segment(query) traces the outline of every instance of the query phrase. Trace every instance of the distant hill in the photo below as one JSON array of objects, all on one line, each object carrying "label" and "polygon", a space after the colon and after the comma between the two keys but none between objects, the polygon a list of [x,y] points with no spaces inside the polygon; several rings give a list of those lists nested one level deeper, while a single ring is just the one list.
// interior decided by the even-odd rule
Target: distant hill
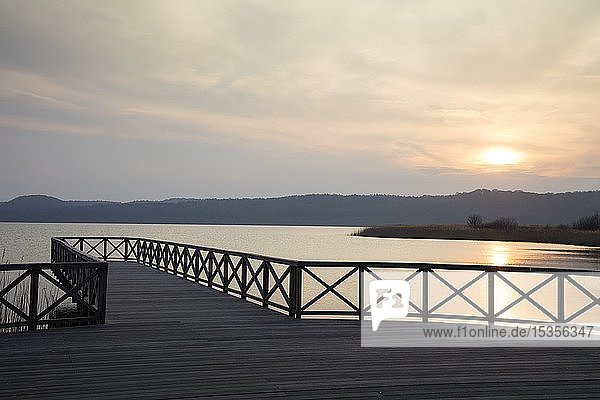
[{"label": "distant hill", "polygon": [[64,201],[53,197],[41,195],[22,196],[7,202],[0,202],[0,221],[9,222],[168,223],[203,224],[325,225],[367,226],[393,224],[449,224],[464,223],[468,215],[478,212],[486,221],[502,216],[512,217],[522,224],[572,224],[579,216],[592,214],[600,210],[600,191],[538,194],[529,192],[489,190],[482,189],[471,192],[440,196],[350,195],[313,194],[271,198],[237,199],[171,199],[159,201],[110,202],[106,201]]}]

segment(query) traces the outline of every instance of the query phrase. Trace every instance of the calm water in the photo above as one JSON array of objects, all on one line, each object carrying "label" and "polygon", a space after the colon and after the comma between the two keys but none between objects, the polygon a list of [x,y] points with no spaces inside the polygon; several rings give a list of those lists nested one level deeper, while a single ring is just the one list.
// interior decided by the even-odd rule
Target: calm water
[{"label": "calm water", "polygon": [[576,246],[545,244],[446,240],[385,239],[356,237],[350,235],[359,229],[354,227],[317,227],[204,225],[78,224],[0,223],[0,252],[6,249],[4,259],[13,262],[41,262],[50,260],[50,237],[55,236],[130,236],[167,240],[292,259],[319,260],[401,261],[443,263],[466,263],[500,265],[518,265],[552,267],[573,267],[600,270],[600,249]]}]

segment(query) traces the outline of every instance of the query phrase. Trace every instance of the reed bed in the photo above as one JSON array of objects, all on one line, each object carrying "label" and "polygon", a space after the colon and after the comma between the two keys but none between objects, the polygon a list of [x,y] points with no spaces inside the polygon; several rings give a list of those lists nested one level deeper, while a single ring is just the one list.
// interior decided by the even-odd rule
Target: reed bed
[{"label": "reed bed", "polygon": [[509,229],[501,228],[497,229],[484,226],[480,228],[474,228],[469,225],[410,225],[382,226],[366,228],[353,235],[358,236],[392,238],[425,239],[482,240],[527,242],[548,243],[600,247],[600,231],[587,231],[561,227],[531,226],[516,226]]}]

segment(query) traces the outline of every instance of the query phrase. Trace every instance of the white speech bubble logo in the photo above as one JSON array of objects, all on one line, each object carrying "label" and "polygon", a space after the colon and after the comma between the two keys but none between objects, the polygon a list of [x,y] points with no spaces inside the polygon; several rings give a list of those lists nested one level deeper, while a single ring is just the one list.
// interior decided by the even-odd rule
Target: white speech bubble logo
[{"label": "white speech bubble logo", "polygon": [[407,316],[409,310],[410,292],[410,285],[407,281],[401,280],[374,280],[369,285],[369,291],[371,308],[372,324],[373,331],[377,331],[380,323],[386,319],[403,318]]}]

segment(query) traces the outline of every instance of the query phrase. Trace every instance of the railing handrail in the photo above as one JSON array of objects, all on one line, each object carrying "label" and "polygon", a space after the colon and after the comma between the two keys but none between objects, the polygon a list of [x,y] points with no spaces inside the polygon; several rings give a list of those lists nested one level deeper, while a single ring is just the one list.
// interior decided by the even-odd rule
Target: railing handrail
[{"label": "railing handrail", "polygon": [[261,255],[260,254],[237,251],[191,244],[147,238],[139,237],[117,236],[70,236],[68,237],[58,237],[57,239],[63,240],[67,239],[76,240],[80,239],[93,240],[102,240],[106,239],[111,240],[128,240],[133,241],[138,240],[149,241],[164,244],[188,247],[204,251],[225,252],[231,255],[255,259],[259,259],[277,263],[294,264],[300,263],[296,260],[295,260],[278,257]]},{"label": "railing handrail", "polygon": [[[393,262],[383,261],[360,261],[346,260],[340,261],[318,260],[305,260],[284,258],[239,251],[164,240],[140,237],[120,236],[67,236],[54,238],[64,241],[69,239],[74,240],[84,239],[89,240],[128,240],[132,241],[139,240],[177,246],[181,246],[206,251],[225,253],[233,256],[264,260],[269,262],[285,264],[293,267],[308,266],[324,268],[336,268],[351,265],[359,267],[417,269],[421,271],[429,271],[434,269],[497,272],[547,273],[567,272],[572,273],[599,273],[600,271],[581,268],[563,268],[528,266],[506,265],[501,266],[485,264],[443,263],[435,263],[400,261]],[[82,252],[71,246],[81,254],[91,257],[89,254]]]},{"label": "railing handrail", "polygon": [[57,267],[64,268],[83,268],[90,267],[104,269],[108,268],[108,263],[105,261],[98,260],[100,261],[78,262],[54,262],[40,263],[42,262],[34,263],[18,263],[0,264],[0,271],[30,270],[49,269],[56,269]]}]

